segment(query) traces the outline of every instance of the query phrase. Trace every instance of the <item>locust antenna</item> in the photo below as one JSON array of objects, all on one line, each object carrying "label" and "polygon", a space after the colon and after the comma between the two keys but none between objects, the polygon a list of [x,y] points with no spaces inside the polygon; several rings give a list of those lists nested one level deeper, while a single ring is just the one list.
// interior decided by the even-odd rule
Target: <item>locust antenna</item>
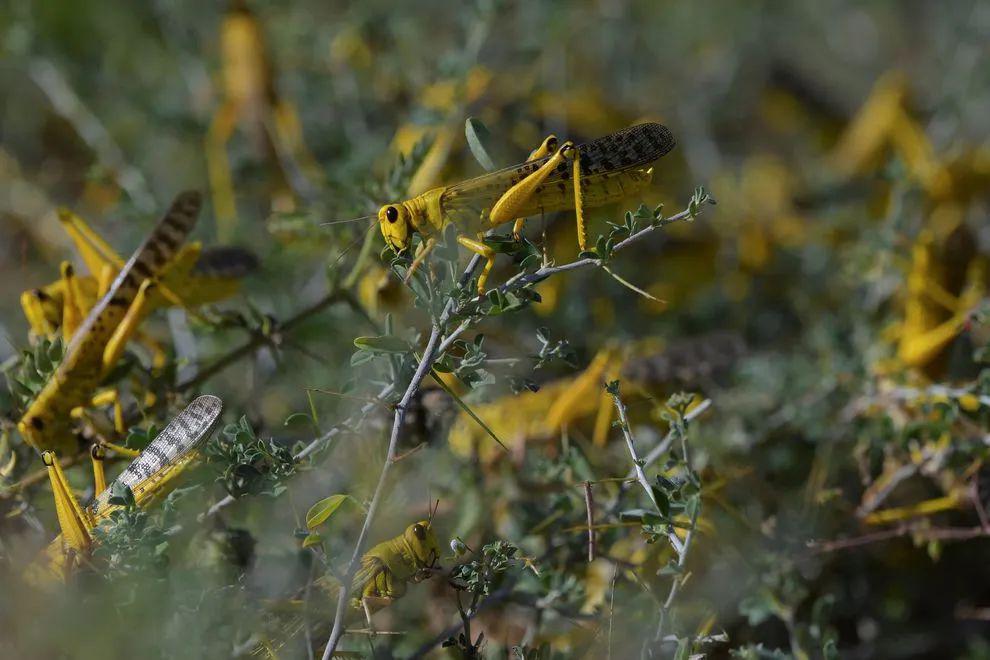
[{"label": "locust antenna", "polygon": [[430,513],[428,519],[428,526],[431,526],[434,518],[438,510],[439,504],[440,502],[439,497],[436,501],[435,505],[430,508]]},{"label": "locust antenna", "polygon": [[320,226],[329,226],[341,224],[345,224],[358,222],[370,220],[373,218],[377,217],[377,216],[370,214],[355,218],[343,220],[336,220],[320,223],[319,227]]},{"label": "locust antenna", "polygon": [[346,255],[359,243],[365,240],[369,233],[374,229],[375,225],[371,224],[364,233],[356,238],[350,243],[346,247],[341,253],[328,267],[328,271],[331,271],[336,268]]}]

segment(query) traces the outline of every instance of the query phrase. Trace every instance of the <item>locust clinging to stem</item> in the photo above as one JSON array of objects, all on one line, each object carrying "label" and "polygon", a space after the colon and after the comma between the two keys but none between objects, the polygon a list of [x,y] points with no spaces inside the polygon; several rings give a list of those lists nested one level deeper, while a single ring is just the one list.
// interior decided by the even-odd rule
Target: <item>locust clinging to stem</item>
[{"label": "locust clinging to stem", "polygon": [[644,188],[652,179],[652,163],[673,149],[675,141],[668,129],[659,123],[644,123],[608,135],[582,145],[575,145],[569,141],[560,144],[554,135],[547,137],[525,162],[457,184],[435,188],[410,199],[381,206],[378,215],[380,227],[387,244],[399,253],[410,248],[413,232],[425,239],[409,271],[414,271],[434,247],[447,225],[454,224],[458,231],[458,243],[487,260],[478,280],[479,293],[483,293],[487,279],[494,262],[494,251],[481,240],[484,233],[495,226],[513,221],[513,235],[518,238],[526,217],[541,213],[574,209],[576,214],[578,241],[582,251],[586,250],[587,232],[583,209],[607,205]]}]

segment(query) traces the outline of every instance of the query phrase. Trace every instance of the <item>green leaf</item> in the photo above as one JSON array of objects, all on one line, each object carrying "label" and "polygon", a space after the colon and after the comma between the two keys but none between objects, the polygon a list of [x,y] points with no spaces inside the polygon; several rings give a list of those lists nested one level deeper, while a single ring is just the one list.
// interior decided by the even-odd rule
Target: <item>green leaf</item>
[{"label": "green leaf", "polygon": [[389,335],[384,336],[358,337],[354,339],[354,345],[362,350],[380,353],[394,353],[399,354],[408,352],[413,349],[410,344],[401,338]]},{"label": "green leaf", "polygon": [[304,539],[302,543],[302,548],[307,548],[321,544],[323,542],[323,538],[321,534],[314,532],[310,532]]},{"label": "green leaf", "polygon": [[312,529],[326,522],[350,496],[343,494],[335,494],[321,500],[311,506],[306,515],[306,528]]},{"label": "green leaf", "polygon": [[309,423],[313,420],[309,413],[296,412],[291,414],[286,418],[284,422],[284,426],[288,426],[294,423],[298,420],[303,420],[307,423]]},{"label": "green leaf", "polygon": [[666,493],[651,485],[651,490],[658,506],[661,515],[665,518],[670,518],[670,502]]},{"label": "green leaf", "polygon": [[500,445],[502,449],[508,452],[508,448],[485,422],[439,377],[435,371],[431,368],[430,373],[435,382],[449,395],[450,395],[458,406],[493,439]]},{"label": "green leaf", "polygon": [[491,139],[491,135],[487,128],[481,121],[476,118],[471,117],[466,120],[465,125],[465,134],[469,148],[473,156],[484,169],[489,172],[494,171],[496,167],[487,150],[485,144]]}]

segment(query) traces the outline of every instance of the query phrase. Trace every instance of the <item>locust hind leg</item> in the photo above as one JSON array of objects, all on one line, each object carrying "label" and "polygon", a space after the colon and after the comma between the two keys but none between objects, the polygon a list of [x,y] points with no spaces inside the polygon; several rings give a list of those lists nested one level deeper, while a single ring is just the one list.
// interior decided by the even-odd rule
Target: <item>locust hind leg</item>
[{"label": "locust hind leg", "polygon": [[42,460],[46,467],[51,484],[56,507],[56,511],[63,537],[69,548],[84,554],[91,547],[92,539],[91,534],[93,526],[71,488],[54,451],[45,451],[42,455]]},{"label": "locust hind leg", "polygon": [[156,286],[154,280],[145,280],[141,284],[133,301],[130,305],[122,320],[107,343],[103,355],[102,366],[104,373],[110,370],[120,357],[128,341],[135,333],[148,309],[151,298],[151,294]]},{"label": "locust hind leg", "polygon": [[574,208],[575,212],[577,237],[580,251],[583,252],[587,250],[587,228],[583,210],[583,201],[581,184],[580,159],[580,155],[577,148],[572,146],[569,148],[565,145],[565,153],[572,161],[572,182],[574,193]]},{"label": "locust hind leg", "polygon": [[494,264],[495,254],[492,249],[479,240],[472,239],[465,236],[457,236],[458,243],[485,259],[486,263],[479,278],[477,283],[479,296],[484,294],[485,290],[485,285],[491,270]]},{"label": "locust hind leg", "polygon": [[[551,134],[535,149],[530,153],[526,160],[527,162],[544,158],[551,155],[556,151],[558,144],[558,140],[556,136]],[[520,217],[515,220],[512,230],[512,233],[515,240],[520,240],[522,231],[525,221],[525,217]]]},{"label": "locust hind leg", "polygon": [[489,221],[493,226],[517,220],[521,217],[523,210],[550,174],[568,158],[565,154],[573,150],[573,144],[567,141],[540,167],[523,178],[505,192],[496,202],[488,214]]},{"label": "locust hind leg", "polygon": [[65,341],[71,340],[76,331],[86,317],[87,311],[82,308],[83,298],[78,285],[78,280],[75,274],[72,264],[66,261],[61,263],[61,278],[63,286],[62,333]]}]

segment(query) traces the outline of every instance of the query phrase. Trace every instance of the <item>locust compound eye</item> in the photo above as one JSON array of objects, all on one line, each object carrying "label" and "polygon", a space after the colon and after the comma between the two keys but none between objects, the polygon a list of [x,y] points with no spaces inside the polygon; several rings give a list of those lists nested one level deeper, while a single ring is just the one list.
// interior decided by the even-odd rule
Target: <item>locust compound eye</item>
[{"label": "locust compound eye", "polygon": [[397,208],[393,206],[389,206],[386,210],[385,215],[389,223],[395,223],[398,219],[399,214]]},{"label": "locust compound eye", "polygon": [[426,536],[426,530],[424,526],[418,523],[413,526],[413,531],[416,537],[420,540],[425,540]]}]

